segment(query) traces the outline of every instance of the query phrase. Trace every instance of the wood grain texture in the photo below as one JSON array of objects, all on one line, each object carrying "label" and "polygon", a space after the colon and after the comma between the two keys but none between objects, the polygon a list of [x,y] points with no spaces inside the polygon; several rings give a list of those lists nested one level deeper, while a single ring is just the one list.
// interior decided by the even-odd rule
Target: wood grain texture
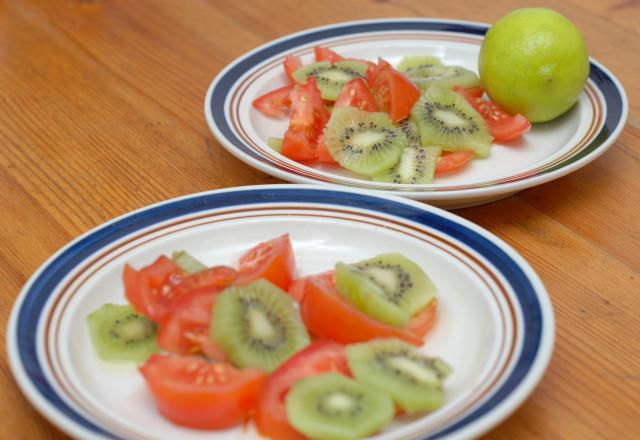
[{"label": "wood grain texture", "polygon": [[[219,0],[97,1],[0,0],[0,279],[0,321],[6,322],[16,296],[29,275],[53,252],[79,234],[115,216],[167,198],[215,188],[278,182],[235,159],[213,139],[202,116],[202,100],[213,75],[236,57],[268,40],[306,28],[346,20],[383,17],[437,17],[493,22],[509,10],[530,4],[524,0],[487,2],[400,0],[330,0],[303,2],[297,0],[228,2]],[[625,86],[630,100],[629,124],[611,150],[592,164],[568,176],[491,205],[457,211],[461,215],[496,233],[527,258],[544,282],[552,298],[557,321],[557,347],[546,376],[528,401],[511,417],[485,437],[492,439],[633,439],[640,433],[640,162],[640,43],[640,4],[633,0],[544,0],[536,4],[552,7],[569,17],[583,30],[591,55],[611,69]],[[21,395],[8,369],[4,326],[0,326],[0,438],[67,438],[36,412]]]}]

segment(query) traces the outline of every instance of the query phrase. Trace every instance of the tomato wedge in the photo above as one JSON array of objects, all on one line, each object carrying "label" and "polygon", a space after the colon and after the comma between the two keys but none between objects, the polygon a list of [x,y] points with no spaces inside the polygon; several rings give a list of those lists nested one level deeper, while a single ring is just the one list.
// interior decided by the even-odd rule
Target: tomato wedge
[{"label": "tomato wedge", "polygon": [[367,72],[367,80],[380,108],[389,113],[391,118],[394,122],[398,122],[409,115],[414,104],[419,98],[421,94],[418,88],[405,76],[394,68],[387,62],[380,58],[376,67]]},{"label": "tomato wedge", "polygon": [[341,297],[335,288],[335,284],[328,280],[316,277],[311,277],[306,280],[303,298],[300,307],[302,318],[309,331],[315,335],[346,344],[366,341],[376,338],[396,337],[418,346],[422,345],[423,340],[411,332],[385,324],[370,317],[357,309]]},{"label": "tomato wedge", "polygon": [[372,112],[378,112],[379,108],[373,95],[367,84],[363,79],[358,77],[348,82],[343,88],[334,105],[334,109],[347,106],[355,107],[361,110]]},{"label": "tomato wedge", "polygon": [[226,360],[224,353],[210,337],[210,323],[213,311],[215,298],[224,288],[216,288],[206,287],[193,290],[176,300],[169,315],[160,323],[157,338],[157,342],[160,348],[173,353],[184,355],[191,355],[202,354],[211,359],[222,361]]},{"label": "tomato wedge", "polygon": [[289,127],[284,136],[281,152],[284,156],[297,161],[314,160],[316,156],[316,143],[330,116],[322,100],[321,95],[314,77],[309,77],[305,84],[296,84],[290,94],[292,111]]},{"label": "tomato wedge", "polygon": [[316,162],[320,163],[333,164],[339,164],[333,157],[330,153],[327,147],[324,134],[321,134],[318,138],[316,148]]},{"label": "tomato wedge", "polygon": [[494,102],[484,100],[481,96],[475,96],[473,91],[469,91],[459,87],[455,87],[454,90],[462,95],[471,105],[484,119],[487,124],[489,131],[496,141],[506,141],[518,138],[531,130],[531,124],[524,116],[520,114],[513,116],[507,113]]},{"label": "tomato wedge", "polygon": [[435,173],[438,174],[444,174],[453,172],[459,170],[471,160],[476,154],[472,151],[456,151],[454,152],[443,152],[436,162]]},{"label": "tomato wedge", "polygon": [[259,391],[265,375],[262,371],[254,369],[237,370],[229,364],[219,363],[210,363],[199,357],[181,357],[153,354],[140,369],[140,370],[156,402],[159,412],[168,419],[177,424],[198,429],[222,429],[236,425],[248,419],[257,401]]},{"label": "tomato wedge", "polygon": [[186,275],[172,260],[165,256],[161,256],[150,265],[138,270],[133,269],[129,264],[125,265],[123,277],[125,288],[125,296],[135,310],[153,321],[158,322],[166,316],[175,297],[180,294],[175,288]]},{"label": "tomato wedge", "polygon": [[312,277],[317,278],[332,284],[335,284],[335,270],[330,270],[319,274],[304,277],[293,280],[289,288],[288,293],[296,302],[300,303],[304,295],[305,284],[308,279]]},{"label": "tomato wedge", "polygon": [[404,329],[422,338],[431,330],[436,321],[437,299],[434,298],[426,307],[415,315],[404,325]]},{"label": "tomato wedge", "polygon": [[290,94],[293,88],[293,84],[290,84],[267,93],[254,100],[252,104],[255,109],[267,116],[277,118],[284,118],[289,116],[291,105]]},{"label": "tomato wedge", "polygon": [[293,76],[293,72],[299,68],[303,65],[301,58],[297,56],[291,55],[287,55],[284,60],[283,65],[286,75],[290,83],[293,84],[296,82]]},{"label": "tomato wedge", "polygon": [[293,249],[288,234],[284,234],[276,238],[259,244],[240,257],[239,266],[239,274],[236,284],[241,285],[247,284],[257,279],[262,278],[267,280],[286,291],[295,275],[296,267]]},{"label": "tomato wedge", "polygon": [[328,61],[333,63],[344,60],[344,57],[343,57],[327,47],[315,46],[314,51],[316,62]]},{"label": "tomato wedge", "polygon": [[260,434],[273,439],[284,440],[304,440],[306,437],[299,433],[288,423],[284,400],[291,387],[300,379],[326,372],[333,371],[346,375],[350,374],[343,346],[332,341],[318,340],[299,352],[284,363],[266,379],[260,391],[254,421]]}]

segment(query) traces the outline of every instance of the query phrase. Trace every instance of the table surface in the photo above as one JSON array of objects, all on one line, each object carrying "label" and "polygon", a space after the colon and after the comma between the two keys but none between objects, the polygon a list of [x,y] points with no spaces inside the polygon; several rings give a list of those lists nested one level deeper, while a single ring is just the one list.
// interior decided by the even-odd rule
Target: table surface
[{"label": "table surface", "polygon": [[[530,2],[498,0],[470,7],[468,1],[380,0],[269,1],[136,1],[0,0],[0,285],[0,321],[6,322],[16,296],[27,279],[46,258],[71,239],[113,217],[167,198],[218,188],[279,182],[232,157],[212,136],[203,118],[202,99],[211,79],[223,66],[250,49],[280,36],[314,26],[355,19],[387,17],[433,17],[492,22],[513,8],[525,6]],[[640,43],[640,6],[633,0],[567,0],[536,2],[554,8],[569,17],[583,31],[591,54],[615,73],[626,88],[630,103],[629,123],[616,143],[599,160],[568,176],[489,205],[456,211],[462,216],[485,227],[509,243],[529,261],[544,282],[553,301],[557,323],[556,349],[545,378],[529,399],[510,418],[486,436],[493,439],[552,439],[631,438],[640,432],[640,148]],[[0,328],[0,438],[66,438],[63,434],[38,414],[21,394],[8,370],[4,324]]]}]

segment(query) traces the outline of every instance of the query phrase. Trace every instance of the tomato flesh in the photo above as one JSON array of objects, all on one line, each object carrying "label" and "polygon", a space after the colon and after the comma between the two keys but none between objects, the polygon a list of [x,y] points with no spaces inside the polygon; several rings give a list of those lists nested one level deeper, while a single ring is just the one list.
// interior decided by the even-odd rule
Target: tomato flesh
[{"label": "tomato flesh", "polygon": [[314,51],[316,62],[328,61],[333,63],[344,60],[344,57],[343,57],[327,47],[315,46]]},{"label": "tomato flesh", "polygon": [[224,429],[238,424],[248,419],[256,404],[260,387],[265,377],[262,371],[254,369],[237,370],[229,364],[219,363],[210,363],[199,357],[181,357],[153,354],[140,369],[159,411],[165,417],[176,424],[198,429]]},{"label": "tomato flesh", "polygon": [[284,136],[281,153],[288,158],[299,161],[315,160],[316,156],[316,143],[330,116],[322,100],[321,95],[314,77],[307,78],[306,84],[295,84],[290,94],[291,104],[291,118],[289,126]]},{"label": "tomato flesh", "polygon": [[300,303],[304,295],[305,285],[306,281],[310,278],[317,278],[323,281],[328,283],[335,284],[335,270],[331,270],[318,274],[304,277],[293,280],[289,288],[288,293],[296,302]]},{"label": "tomato flesh", "polygon": [[293,88],[293,83],[266,93],[255,100],[254,100],[252,104],[255,109],[267,116],[277,118],[285,118],[289,116],[291,105],[290,94]]},{"label": "tomato flesh", "polygon": [[291,427],[287,419],[284,400],[291,387],[300,379],[326,372],[332,371],[346,375],[350,375],[347,361],[344,352],[344,346],[332,341],[318,340],[313,343],[289,359],[266,379],[260,391],[254,421],[260,434],[273,439],[284,440],[302,440],[306,438]]},{"label": "tomato flesh", "polygon": [[376,100],[364,79],[358,77],[348,82],[343,88],[334,105],[334,110],[341,107],[349,106],[370,112],[378,112],[379,110]]},{"label": "tomato flesh", "polygon": [[405,76],[400,72],[395,69],[387,62],[380,58],[376,67],[367,72],[367,77],[368,83],[377,101],[379,107],[389,113],[390,117],[394,122],[398,122],[405,118],[409,115],[414,104],[419,98],[421,94],[418,88]]},{"label": "tomato flesh", "polygon": [[524,116],[520,114],[513,116],[504,111],[500,106],[493,102],[482,99],[482,95],[478,96],[471,90],[466,90],[457,86],[454,90],[462,95],[470,104],[484,119],[491,134],[496,141],[506,141],[516,139],[531,130],[531,124]]},{"label": "tomato flesh", "polygon": [[316,148],[316,157],[315,161],[319,163],[323,163],[337,165],[338,163],[333,157],[330,153],[326,144],[325,137],[322,133],[318,138]]},{"label": "tomato flesh", "polygon": [[284,234],[276,238],[259,244],[240,257],[239,264],[239,274],[235,284],[244,285],[260,278],[266,279],[277,286],[286,291],[291,283],[295,275],[296,267],[295,259],[293,249],[288,234]]},{"label": "tomato flesh", "polygon": [[444,174],[453,172],[459,170],[472,160],[475,155],[474,151],[456,151],[454,152],[443,152],[437,160],[435,170],[435,174]]},{"label": "tomato flesh", "polygon": [[376,338],[385,338],[396,337],[418,346],[422,345],[423,340],[415,334],[400,328],[390,326],[374,319],[360,311],[341,297],[335,287],[335,282],[317,277],[309,277],[305,283],[304,293],[300,308],[301,314],[304,322],[310,332],[318,336],[333,340],[345,344],[363,342]]},{"label": "tomato flesh", "polygon": [[290,83],[293,84],[296,82],[293,76],[293,72],[294,72],[303,65],[301,58],[297,56],[291,55],[287,55],[284,60],[283,65],[286,75]]},{"label": "tomato flesh", "polygon": [[422,338],[424,338],[434,325],[436,320],[437,299],[434,298],[427,306],[411,318],[408,322],[404,324],[404,329]]}]

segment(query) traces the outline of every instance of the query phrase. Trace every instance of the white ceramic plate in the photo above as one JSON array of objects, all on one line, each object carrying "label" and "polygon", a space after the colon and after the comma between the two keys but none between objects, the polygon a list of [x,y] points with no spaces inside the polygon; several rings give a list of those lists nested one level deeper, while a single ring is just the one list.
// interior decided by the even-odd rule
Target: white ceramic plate
[{"label": "white ceramic plate", "polygon": [[101,362],[94,353],[85,323],[85,315],[106,302],[125,303],[121,278],[125,262],[137,267],[151,263],[159,255],[184,248],[208,264],[235,264],[240,253],[257,243],[287,232],[291,235],[300,276],[330,269],[337,260],[354,261],[385,252],[400,251],[426,269],[438,288],[438,320],[423,349],[427,354],[444,357],[456,370],[446,382],[446,404],[433,413],[397,420],[376,439],[469,438],[482,434],[515,410],[534,388],[544,372],[553,350],[554,322],[549,298],[536,274],[516,252],[492,234],[452,214],[407,199],[313,186],[271,185],[222,190],[171,200],[128,214],[86,233],[55,254],[31,277],[18,298],[10,319],[7,344],[12,372],[27,398],[52,422],[76,438],[183,439],[254,439],[258,437],[253,427],[214,432],[195,431],[173,425],[158,414],[153,401],[135,367]]},{"label": "white ceramic plate", "polygon": [[224,69],[211,84],[205,99],[205,113],[208,124],[216,137],[227,150],[251,166],[287,181],[299,183],[321,183],[380,190],[384,192],[427,201],[438,206],[449,208],[475,205],[502,198],[528,187],[540,184],[567,174],[585,165],[603,153],[619,135],[627,116],[627,99],[622,86],[612,74],[595,60],[591,60],[591,71],[589,81],[576,106],[565,115],[550,123],[538,124],[521,140],[507,145],[495,144],[488,159],[474,161],[461,172],[436,178],[432,185],[416,185],[386,184],[365,180],[339,167],[323,165],[307,166],[288,159],[266,146],[267,137],[282,137],[288,126],[288,121],[265,117],[250,105],[256,97],[287,83],[281,63],[286,54],[300,55],[306,63],[313,62],[313,46],[320,45],[329,47],[344,56],[375,61],[379,56],[396,65],[404,55],[430,54],[440,56],[446,64],[460,65],[475,71],[481,42],[488,25],[461,21],[425,19],[393,19],[350,22],[312,29],[270,42],[239,58]]}]

